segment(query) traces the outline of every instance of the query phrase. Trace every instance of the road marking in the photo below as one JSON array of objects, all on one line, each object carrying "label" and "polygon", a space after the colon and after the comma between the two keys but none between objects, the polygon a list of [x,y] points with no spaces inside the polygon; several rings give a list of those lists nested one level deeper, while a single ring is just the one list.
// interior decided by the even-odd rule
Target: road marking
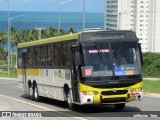
[{"label": "road marking", "polygon": [[1,97],[3,97],[11,99],[19,102],[33,106],[39,108],[50,111],[57,111],[55,110],[41,106],[30,103],[20,100],[17,99],[12,97],[7,96],[0,94]]},{"label": "road marking", "polygon": [[17,99],[13,97],[11,97],[4,95],[0,94],[0,97],[3,97],[14,100],[19,102],[33,106],[38,108],[50,111],[58,112],[57,113],[65,115],[69,117],[72,117],[76,119],[83,120],[89,120],[81,117],[76,117],[70,114],[67,114],[62,112],[56,111],[56,110],[45,107],[33,104],[22,100]]},{"label": "road marking", "polygon": [[81,117],[80,117],[73,117],[73,118],[81,120],[89,120]]}]

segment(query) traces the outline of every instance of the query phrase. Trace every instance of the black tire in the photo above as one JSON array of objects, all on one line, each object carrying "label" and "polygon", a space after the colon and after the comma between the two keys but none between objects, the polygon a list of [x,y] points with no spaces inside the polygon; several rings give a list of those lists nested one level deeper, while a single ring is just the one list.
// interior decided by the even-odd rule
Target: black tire
[{"label": "black tire", "polygon": [[124,109],[125,105],[125,103],[120,103],[122,104],[115,104],[115,108],[121,110],[119,109]]},{"label": "black tire", "polygon": [[29,96],[32,101],[34,101],[35,100],[34,95],[34,89],[35,88],[31,87],[29,89]]},{"label": "black tire", "polygon": [[40,100],[40,96],[39,95],[37,86],[35,86],[34,89],[34,97],[36,102],[39,102]]},{"label": "black tire", "polygon": [[75,106],[73,102],[72,103],[71,93],[69,91],[68,95],[66,95],[67,102],[67,106],[69,110],[74,110],[75,108]]}]

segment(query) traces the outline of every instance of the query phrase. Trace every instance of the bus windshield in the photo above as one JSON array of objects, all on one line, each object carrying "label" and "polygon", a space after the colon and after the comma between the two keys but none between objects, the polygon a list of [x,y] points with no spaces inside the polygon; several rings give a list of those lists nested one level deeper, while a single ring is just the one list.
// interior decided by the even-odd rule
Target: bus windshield
[{"label": "bus windshield", "polygon": [[141,67],[139,51],[138,47],[137,42],[131,42],[121,41],[119,42],[99,42],[85,43],[81,43],[82,53],[82,68],[81,66],[83,80],[88,80],[92,81],[93,80],[97,80],[96,77],[102,78],[102,80],[109,80],[113,79],[117,80],[122,79],[135,78],[140,77],[141,73]]}]

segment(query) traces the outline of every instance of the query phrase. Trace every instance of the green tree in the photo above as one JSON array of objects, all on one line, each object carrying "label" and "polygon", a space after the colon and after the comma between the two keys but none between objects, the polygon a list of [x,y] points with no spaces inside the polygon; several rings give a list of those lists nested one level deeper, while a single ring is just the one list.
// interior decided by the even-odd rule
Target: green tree
[{"label": "green tree", "polygon": [[1,46],[0,49],[0,65],[6,65],[7,63],[7,52],[3,49],[5,48]]},{"label": "green tree", "polygon": [[7,33],[3,32],[0,32],[0,46],[4,46],[4,45],[7,41]]},{"label": "green tree", "polygon": [[160,77],[160,53],[154,53],[146,52],[148,53],[143,53],[143,59],[144,63],[142,71],[143,72],[143,76],[148,77]]}]

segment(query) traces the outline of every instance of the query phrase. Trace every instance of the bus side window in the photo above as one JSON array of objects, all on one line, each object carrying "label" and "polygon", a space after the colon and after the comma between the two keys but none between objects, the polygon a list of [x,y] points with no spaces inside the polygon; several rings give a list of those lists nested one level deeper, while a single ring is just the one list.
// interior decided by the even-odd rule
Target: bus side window
[{"label": "bus side window", "polygon": [[47,46],[41,46],[41,65],[42,67],[46,67],[47,63]]},{"label": "bus side window", "polygon": [[70,65],[69,54],[69,50],[70,46],[69,43],[64,43],[63,46],[62,61],[62,63],[64,67],[66,67]]},{"label": "bus side window", "polygon": [[18,50],[18,67],[22,67],[22,50]]},{"label": "bus side window", "polygon": [[54,68],[55,66],[55,62],[56,58],[55,60],[56,56],[55,54],[56,46],[57,45],[53,44],[53,60],[52,63]]},{"label": "bus side window", "polygon": [[34,52],[34,65],[35,67],[39,67],[40,65],[40,47],[35,47]]},{"label": "bus side window", "polygon": [[54,65],[57,66],[58,66],[58,46],[59,48],[58,44],[55,44],[55,46],[54,51],[55,49],[54,54]]},{"label": "bus side window", "polygon": [[53,66],[53,46],[51,45],[49,47],[48,45],[48,50],[47,54],[48,52],[47,57],[47,66],[49,67]]},{"label": "bus side window", "polygon": [[33,50],[35,50],[33,48],[29,48],[28,52],[29,50],[28,55],[29,53],[28,58],[28,65],[29,67],[33,67],[33,52],[34,54]]}]

